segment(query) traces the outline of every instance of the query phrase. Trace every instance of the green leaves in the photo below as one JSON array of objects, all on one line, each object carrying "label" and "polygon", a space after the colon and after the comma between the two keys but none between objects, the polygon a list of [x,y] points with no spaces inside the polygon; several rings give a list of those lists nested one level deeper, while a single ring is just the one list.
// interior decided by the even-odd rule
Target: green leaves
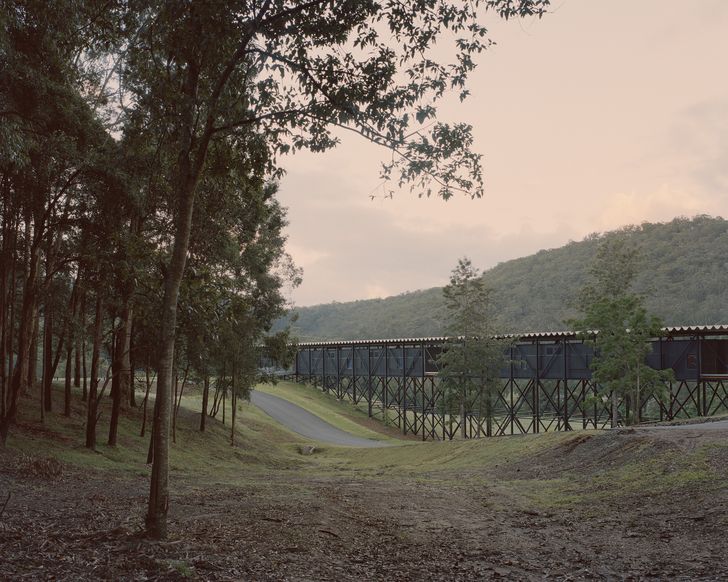
[{"label": "green leaves", "polygon": [[[182,4],[140,4],[139,9],[153,24],[141,30],[139,41],[130,48],[131,69],[125,80],[144,106],[149,108],[155,123],[179,114],[186,101],[169,97],[180,91],[190,65],[195,67],[196,93],[194,119],[210,121],[216,136],[258,131],[268,152],[266,172],[273,172],[279,156],[301,149],[325,151],[338,145],[332,131],[340,126],[392,151],[392,161],[386,164],[382,177],[425,196],[433,194],[447,198],[460,191],[475,197],[482,196],[482,172],[479,155],[473,153],[470,129],[466,124],[434,124],[437,102],[454,89],[462,100],[467,96],[466,80],[475,66],[473,56],[490,45],[481,21],[489,9],[502,17],[542,14],[549,2],[536,0],[477,2],[466,0],[375,0],[310,1],[274,0],[256,8],[241,0],[228,2],[196,4],[193,10]],[[452,44],[449,59],[436,58],[435,45],[443,37]],[[200,124],[194,130],[206,131]]]},{"label": "green leaves", "polygon": [[[606,395],[614,393],[623,397],[630,396],[637,405],[632,405],[638,422],[641,403],[648,395],[662,395],[665,391],[665,382],[671,378],[671,370],[656,370],[646,365],[646,359],[651,350],[649,340],[660,335],[661,321],[648,313],[644,305],[644,297],[633,292],[631,286],[638,269],[638,251],[621,237],[612,237],[602,241],[590,271],[590,280],[582,290],[578,301],[584,316],[568,323],[583,334],[595,347],[596,354],[591,366],[593,380],[598,384],[601,394]],[[597,330],[596,336],[588,332]]]},{"label": "green leaves", "polygon": [[486,287],[480,274],[468,258],[461,258],[452,272],[449,283],[443,290],[446,308],[444,322],[446,334],[449,338],[438,360],[441,370],[440,376],[444,390],[451,392],[468,391],[478,388],[493,388],[498,381],[500,369],[505,364],[504,351],[506,344],[497,338],[497,327],[492,306],[491,291]]}]

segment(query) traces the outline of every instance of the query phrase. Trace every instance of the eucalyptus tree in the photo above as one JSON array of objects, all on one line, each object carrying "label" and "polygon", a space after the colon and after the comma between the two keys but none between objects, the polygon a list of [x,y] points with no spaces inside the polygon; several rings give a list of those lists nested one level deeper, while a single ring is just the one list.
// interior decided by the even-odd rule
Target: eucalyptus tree
[{"label": "eucalyptus tree", "polygon": [[466,438],[466,406],[474,393],[486,417],[486,435],[493,436],[492,423],[494,403],[499,385],[500,371],[506,362],[504,355],[506,344],[504,340],[497,337],[498,328],[491,298],[491,291],[486,285],[478,269],[474,267],[468,258],[462,258],[452,272],[449,284],[442,289],[445,301],[444,328],[448,338],[438,359],[442,388],[447,402],[458,401],[459,407],[461,437]]},{"label": "eucalyptus tree", "polygon": [[52,340],[52,302],[46,300],[59,272],[64,270],[74,250],[67,244],[77,206],[77,193],[97,148],[108,137],[81,90],[92,79],[79,64],[79,55],[93,48],[100,30],[89,9],[93,2],[75,2],[64,0],[55,3],[5,0],[0,5],[0,43],[3,65],[0,69],[0,134],[4,141],[0,154],[0,170],[3,186],[3,255],[1,280],[10,285],[2,290],[3,364],[2,382],[6,399],[0,424],[0,441],[5,442],[9,425],[16,419],[19,391],[30,389],[35,371],[35,339],[41,308],[45,302],[46,374],[43,383],[43,396],[49,396]]},{"label": "eucalyptus tree", "polygon": [[[255,370],[249,369],[248,364],[257,361],[257,344],[263,341],[262,335],[269,331],[274,320],[283,315],[286,304],[282,289],[298,284],[300,277],[284,247],[285,212],[276,199],[277,186],[254,175],[235,141],[222,140],[213,145],[207,174],[200,188],[197,210],[194,218],[188,255],[188,275],[181,285],[179,312],[180,321],[178,337],[184,335],[185,345],[192,353],[186,356],[204,381],[202,415],[199,427],[204,430],[209,392],[209,377],[215,366],[218,377],[223,376],[223,370],[231,371],[234,384],[233,399],[247,396]],[[284,331],[277,339],[288,338]]]},{"label": "eucalyptus tree", "polygon": [[657,370],[647,365],[646,359],[652,348],[649,340],[660,335],[662,323],[658,317],[649,314],[645,306],[645,297],[633,290],[634,279],[639,270],[639,255],[637,249],[620,236],[610,236],[601,242],[594,261],[589,270],[589,280],[581,290],[577,304],[583,316],[568,323],[576,329],[582,330],[582,335],[595,346],[595,356],[591,364],[592,377],[603,399],[611,399],[612,427],[617,426],[619,421],[619,397],[624,398],[631,406],[632,415],[626,421],[639,423],[643,400],[650,395],[664,396],[666,383],[672,376],[672,370]]},{"label": "eucalyptus tree", "polygon": [[[473,57],[487,46],[486,28],[480,23],[484,12],[490,9],[505,18],[544,13],[548,0],[414,0],[410,1],[338,0],[280,0],[212,2],[129,1],[130,14],[139,17],[122,78],[136,105],[148,114],[150,139],[168,150],[173,164],[161,170],[169,181],[175,240],[166,261],[158,386],[159,413],[155,416],[155,452],[147,520],[147,532],[154,537],[165,537],[168,502],[168,466],[169,394],[179,292],[187,256],[196,192],[205,171],[209,146],[218,139],[261,140],[264,148],[244,148],[259,173],[276,175],[276,155],[301,149],[324,151],[336,145],[335,128],[349,129],[392,150],[392,161],[384,166],[383,174],[416,189],[420,195],[434,192],[446,199],[459,189],[475,196],[482,195],[480,158],[469,150],[472,142],[469,125],[434,123],[437,100],[451,90],[467,96],[466,79],[475,65]],[[451,62],[438,62],[433,50],[436,41],[444,42],[451,37],[454,55]]]}]

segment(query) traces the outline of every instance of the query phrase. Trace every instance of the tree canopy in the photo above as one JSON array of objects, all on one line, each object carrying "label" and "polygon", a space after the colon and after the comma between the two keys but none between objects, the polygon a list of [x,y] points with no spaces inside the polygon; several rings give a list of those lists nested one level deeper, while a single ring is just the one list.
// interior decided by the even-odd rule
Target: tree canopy
[{"label": "tree canopy", "polygon": [[[95,447],[100,400],[110,393],[113,402],[108,443],[118,447],[115,427],[123,407],[136,405],[132,371],[140,366],[157,374],[150,455],[153,465],[146,526],[150,536],[165,537],[168,505],[168,453],[180,396],[190,378],[198,375],[205,387],[203,421],[212,373],[222,394],[244,395],[253,383],[255,346],[285,306],[283,289],[301,278],[284,249],[285,212],[275,200],[275,180],[283,173],[282,156],[303,149],[320,152],[338,145],[337,131],[348,130],[387,148],[391,156],[381,170],[392,189],[409,188],[421,196],[483,195],[480,156],[473,151],[470,126],[437,121],[437,104],[449,92],[464,98],[476,55],[490,44],[482,18],[489,12],[503,19],[544,14],[548,0],[231,0],[226,2],[142,0],[2,0],[0,14],[0,170],[2,230],[0,333],[2,404],[0,431],[3,443],[17,418],[18,394],[34,388],[39,349],[42,353],[43,414],[51,411],[51,379],[64,355],[66,411],[76,383],[87,403],[86,446]],[[285,347],[285,335],[267,339],[271,346]],[[145,408],[151,383],[146,381]]]},{"label": "tree canopy", "polygon": [[499,383],[501,367],[505,364],[504,341],[497,339],[498,327],[492,303],[492,292],[486,286],[479,272],[468,258],[462,258],[452,271],[449,284],[443,289],[446,309],[444,317],[446,334],[448,338],[438,359],[440,369],[441,385],[446,401],[459,403],[460,428],[464,438],[466,427],[466,412],[476,407],[487,418],[486,435],[492,436],[492,410]]},{"label": "tree canopy", "polygon": [[629,416],[626,422],[639,422],[642,404],[649,396],[656,395],[660,396],[666,391],[664,382],[671,377],[671,371],[657,370],[647,365],[646,359],[653,347],[648,340],[660,335],[662,320],[646,311],[644,296],[635,293],[632,287],[634,279],[640,267],[638,250],[622,237],[615,237],[604,241],[600,244],[594,261],[589,269],[589,280],[580,291],[577,304],[582,316],[567,323],[580,333],[595,346],[595,357],[591,364],[592,378],[598,388],[598,393],[603,399],[612,398],[612,424],[617,427],[618,398],[626,399]]}]

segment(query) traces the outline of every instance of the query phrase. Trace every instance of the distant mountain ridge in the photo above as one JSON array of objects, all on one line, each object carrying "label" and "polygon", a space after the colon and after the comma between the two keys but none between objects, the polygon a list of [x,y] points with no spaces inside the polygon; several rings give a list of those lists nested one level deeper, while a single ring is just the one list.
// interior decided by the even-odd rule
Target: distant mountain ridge
[{"label": "distant mountain ridge", "polygon": [[[698,216],[691,219],[679,218],[667,223],[645,223],[602,234],[590,235],[581,241],[502,263],[486,271],[483,276],[493,291],[499,329],[508,333],[561,330],[565,328],[564,320],[576,314],[570,306],[577,291],[585,282],[587,271],[600,241],[607,237],[624,235],[641,250],[641,270],[635,282],[635,291],[646,294],[648,308],[663,319],[666,325],[696,325],[728,322],[728,222],[721,217]],[[319,339],[362,339],[437,336],[442,335],[444,312],[441,287],[437,287],[386,298],[327,304],[295,309],[298,318],[291,327],[302,342]],[[277,322],[275,328],[281,329],[291,316]]]}]

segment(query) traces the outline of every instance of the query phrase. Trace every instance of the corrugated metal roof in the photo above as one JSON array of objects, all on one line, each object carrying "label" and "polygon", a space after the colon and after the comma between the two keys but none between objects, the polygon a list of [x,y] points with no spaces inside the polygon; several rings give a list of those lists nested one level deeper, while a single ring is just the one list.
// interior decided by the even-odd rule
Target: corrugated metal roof
[{"label": "corrugated metal roof", "polygon": [[[360,340],[330,340],[311,342],[302,342],[297,345],[303,347],[323,347],[369,345],[396,345],[428,343],[443,343],[450,339],[458,339],[444,336],[437,337],[401,338],[387,338]],[[714,324],[712,325],[672,326],[662,328],[663,337],[700,335],[728,335],[728,324]],[[502,339],[539,340],[550,340],[576,338],[577,332],[570,330],[557,331],[529,332],[514,334],[503,334],[495,337]],[[598,330],[589,330],[581,335],[598,335]]]},{"label": "corrugated metal roof", "polygon": [[668,335],[691,335],[695,334],[700,335],[717,335],[728,334],[728,324],[714,324],[712,325],[677,326],[664,327],[663,330]]}]

